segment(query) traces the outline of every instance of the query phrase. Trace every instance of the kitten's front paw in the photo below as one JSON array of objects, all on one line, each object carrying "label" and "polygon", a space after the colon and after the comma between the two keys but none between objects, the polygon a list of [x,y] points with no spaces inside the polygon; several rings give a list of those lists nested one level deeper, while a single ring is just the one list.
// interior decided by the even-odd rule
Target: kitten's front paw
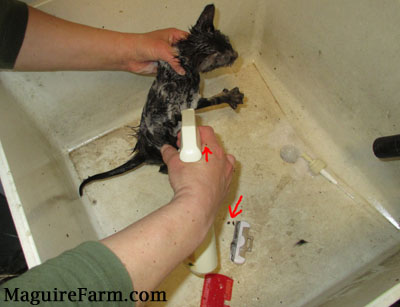
[{"label": "kitten's front paw", "polygon": [[239,91],[238,87],[235,87],[235,88],[229,91],[225,89],[223,91],[227,96],[228,97],[227,102],[231,107],[232,109],[236,109],[238,104],[243,104],[243,102],[244,94]]}]

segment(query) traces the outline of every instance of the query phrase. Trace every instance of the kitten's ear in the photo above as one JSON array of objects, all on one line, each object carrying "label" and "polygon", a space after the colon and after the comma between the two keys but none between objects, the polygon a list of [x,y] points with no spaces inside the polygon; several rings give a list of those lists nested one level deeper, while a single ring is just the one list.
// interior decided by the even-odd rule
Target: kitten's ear
[{"label": "kitten's ear", "polygon": [[214,27],[213,22],[215,11],[215,5],[211,4],[205,7],[196,24],[194,27],[195,28],[200,31],[214,31]]}]

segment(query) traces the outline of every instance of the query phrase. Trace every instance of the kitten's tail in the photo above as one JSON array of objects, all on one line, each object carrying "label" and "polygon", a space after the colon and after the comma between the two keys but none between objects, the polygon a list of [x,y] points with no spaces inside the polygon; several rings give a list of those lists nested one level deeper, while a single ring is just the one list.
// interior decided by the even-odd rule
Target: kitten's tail
[{"label": "kitten's tail", "polygon": [[124,164],[109,171],[90,176],[81,183],[79,187],[79,193],[81,197],[83,194],[83,188],[89,183],[93,181],[103,179],[124,173],[137,167],[146,161],[145,157],[140,154],[137,154],[125,163]]}]

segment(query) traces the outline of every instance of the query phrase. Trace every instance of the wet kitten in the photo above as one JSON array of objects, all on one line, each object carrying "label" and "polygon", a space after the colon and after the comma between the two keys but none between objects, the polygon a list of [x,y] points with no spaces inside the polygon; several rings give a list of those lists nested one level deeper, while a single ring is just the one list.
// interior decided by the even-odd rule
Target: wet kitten
[{"label": "wet kitten", "polygon": [[189,36],[176,44],[179,54],[178,58],[186,74],[182,76],[176,73],[167,62],[160,61],[156,78],[148,94],[147,100],[142,113],[140,125],[136,131],[137,143],[133,150],[134,156],[124,164],[112,170],[89,177],[82,182],[79,188],[80,195],[82,195],[84,186],[92,181],[102,179],[121,174],[135,168],[144,163],[161,165],[160,172],[167,173],[167,167],[163,162],[160,150],[165,143],[176,147],[177,135],[181,127],[181,111],[188,108],[200,109],[206,107],[223,103],[227,103],[234,109],[243,102],[243,95],[237,87],[231,90],[224,89],[221,93],[209,98],[202,98],[199,92],[200,72],[207,72],[220,67],[231,65],[236,59],[238,55],[233,49],[227,36],[214,29],[213,21],[215,10],[214,5],[208,5],[204,9],[195,26],[191,28]]}]

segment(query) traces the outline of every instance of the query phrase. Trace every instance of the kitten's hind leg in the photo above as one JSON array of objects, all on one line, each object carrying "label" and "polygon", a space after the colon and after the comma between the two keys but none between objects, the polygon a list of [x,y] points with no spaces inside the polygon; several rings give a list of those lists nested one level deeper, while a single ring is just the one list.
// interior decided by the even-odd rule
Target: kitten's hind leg
[{"label": "kitten's hind leg", "polygon": [[201,98],[198,102],[197,110],[198,109],[204,108],[206,107],[220,104],[225,103],[229,104],[232,109],[236,109],[238,104],[243,104],[243,102],[244,94],[239,91],[238,87],[233,88],[235,89],[229,90],[225,89],[220,93],[210,98]]}]

